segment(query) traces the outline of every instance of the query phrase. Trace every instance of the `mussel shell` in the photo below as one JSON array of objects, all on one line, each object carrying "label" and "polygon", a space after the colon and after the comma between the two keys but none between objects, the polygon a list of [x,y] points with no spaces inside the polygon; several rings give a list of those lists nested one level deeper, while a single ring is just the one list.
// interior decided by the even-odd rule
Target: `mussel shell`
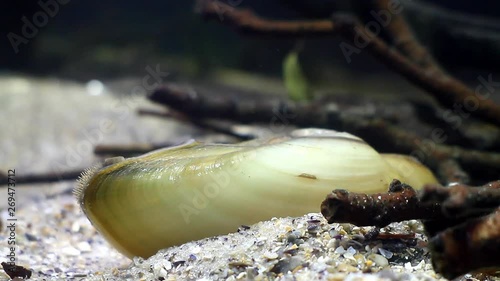
[{"label": "mussel shell", "polygon": [[[397,169],[399,156],[391,156],[389,161],[362,140],[349,134],[325,130],[297,130],[291,136],[251,141],[233,145],[219,144],[205,144],[194,142],[176,147],[157,150],[141,156],[129,159],[85,173],[75,193],[85,213],[99,232],[122,253],[130,257],[134,256],[149,257],[160,249],[190,241],[236,231],[240,225],[248,225],[274,217],[298,216],[312,212],[319,212],[321,202],[331,190],[341,188],[357,192],[374,193],[387,191],[390,182],[395,178],[416,187],[437,181],[429,170],[418,163],[407,178]],[[405,163],[414,162],[407,157],[401,157]]]}]

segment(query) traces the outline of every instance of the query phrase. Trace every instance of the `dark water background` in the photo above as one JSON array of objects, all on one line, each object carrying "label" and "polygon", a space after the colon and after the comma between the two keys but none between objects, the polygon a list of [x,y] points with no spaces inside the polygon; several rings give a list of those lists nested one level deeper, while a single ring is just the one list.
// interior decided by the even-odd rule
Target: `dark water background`
[{"label": "dark water background", "polygon": [[[49,19],[26,44],[17,45],[17,54],[6,34],[13,33],[21,36],[25,16],[32,24],[34,15],[42,9],[39,2],[47,3],[56,1],[29,1],[23,0],[4,3],[2,21],[5,34],[2,39],[1,51],[3,59],[0,68],[4,70],[24,72],[41,75],[55,75],[74,79],[111,78],[137,74],[150,62],[166,61],[171,69],[175,69],[189,76],[202,77],[215,68],[226,67],[273,75],[280,76],[283,58],[298,40],[292,39],[261,39],[253,37],[242,37],[228,28],[213,22],[204,22],[194,11],[194,1],[61,1],[54,16]],[[497,70],[500,63],[500,2],[496,1],[403,1],[408,3],[403,11],[420,39],[449,71],[465,78],[470,71],[475,76],[481,71],[489,72]],[[263,17],[281,19],[328,18],[332,10],[362,13],[354,1],[317,0],[313,1],[279,0],[267,1],[232,0],[234,6],[251,8]],[[361,72],[385,71],[384,67],[365,53],[355,57],[351,64],[347,64],[339,48],[339,38],[327,39],[308,39],[301,57],[310,76],[319,79],[329,79],[323,75],[330,66]],[[415,3],[426,8],[416,10]],[[465,33],[468,40],[462,40]],[[458,29],[450,31],[454,27]]]}]

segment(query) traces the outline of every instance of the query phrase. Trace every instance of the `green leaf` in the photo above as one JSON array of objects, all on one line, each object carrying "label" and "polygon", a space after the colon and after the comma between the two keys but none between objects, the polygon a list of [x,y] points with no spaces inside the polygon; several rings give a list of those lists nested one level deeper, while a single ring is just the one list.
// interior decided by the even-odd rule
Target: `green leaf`
[{"label": "green leaf", "polygon": [[297,101],[305,101],[311,99],[311,91],[309,83],[306,78],[301,68],[298,55],[299,54],[298,50],[294,49],[289,52],[289,53],[285,58],[283,64],[283,78],[285,87],[287,90],[290,99]]}]

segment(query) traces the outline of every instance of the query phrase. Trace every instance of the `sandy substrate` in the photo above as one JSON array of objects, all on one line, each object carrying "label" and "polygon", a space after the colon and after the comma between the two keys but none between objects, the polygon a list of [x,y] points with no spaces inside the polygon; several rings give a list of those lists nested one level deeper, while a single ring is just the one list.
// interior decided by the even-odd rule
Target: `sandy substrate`
[{"label": "sandy substrate", "polygon": [[[16,211],[17,222],[15,231],[17,263],[33,271],[32,280],[62,280],[66,279],[87,280],[430,280],[441,279],[433,270],[425,246],[426,237],[422,235],[422,226],[415,221],[391,225],[392,231],[398,233],[415,233],[415,238],[407,240],[389,240],[363,241],[362,234],[371,229],[344,224],[327,224],[320,214],[310,214],[297,218],[272,219],[249,227],[240,227],[235,233],[202,240],[163,250],[147,260],[137,258],[131,261],[112,248],[95,230],[80,210],[69,191],[75,182],[59,182],[55,187],[68,191],[59,195],[52,195],[46,198],[38,198],[23,203]],[[3,262],[9,253],[8,241],[9,231],[6,227],[7,212],[2,211],[2,229],[0,233],[0,254]],[[8,276],[0,270],[0,280],[8,280]]]}]

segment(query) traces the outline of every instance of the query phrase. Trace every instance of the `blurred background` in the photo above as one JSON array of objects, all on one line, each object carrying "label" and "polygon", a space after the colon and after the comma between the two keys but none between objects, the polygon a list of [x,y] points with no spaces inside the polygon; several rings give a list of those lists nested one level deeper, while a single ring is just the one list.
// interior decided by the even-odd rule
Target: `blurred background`
[{"label": "blurred background", "polygon": [[[41,76],[54,76],[80,80],[121,78],[127,75],[136,75],[148,64],[152,62],[167,66],[171,72],[198,78],[205,78],[217,70],[228,68],[280,77],[283,58],[294,45],[296,40],[264,39],[241,36],[231,30],[212,22],[205,22],[194,12],[194,1],[123,1],[119,3],[112,1],[32,1],[22,0],[10,2],[4,6],[1,27],[6,34],[12,33],[21,36],[25,25],[24,16],[32,24],[34,15],[42,9],[39,3],[57,3],[57,11],[38,29],[32,37],[13,46],[11,37],[3,36],[1,48],[2,60],[1,69],[6,72],[18,72]],[[413,1],[403,0],[404,8],[403,12],[421,41],[449,71],[467,77],[467,72],[497,71],[500,61],[499,2],[494,0],[475,3],[468,1]],[[366,72],[382,71],[386,69],[367,54],[361,53],[354,58],[351,64],[347,64],[338,46],[339,39],[307,40],[301,57],[309,75],[316,80],[323,81],[340,76],[335,70]],[[307,17],[328,18],[331,10],[362,13],[361,5],[355,1],[324,0],[304,1],[291,0],[255,1],[231,0],[230,5],[250,8],[263,17],[278,19],[294,19]],[[43,16],[37,20],[44,23]]]}]

